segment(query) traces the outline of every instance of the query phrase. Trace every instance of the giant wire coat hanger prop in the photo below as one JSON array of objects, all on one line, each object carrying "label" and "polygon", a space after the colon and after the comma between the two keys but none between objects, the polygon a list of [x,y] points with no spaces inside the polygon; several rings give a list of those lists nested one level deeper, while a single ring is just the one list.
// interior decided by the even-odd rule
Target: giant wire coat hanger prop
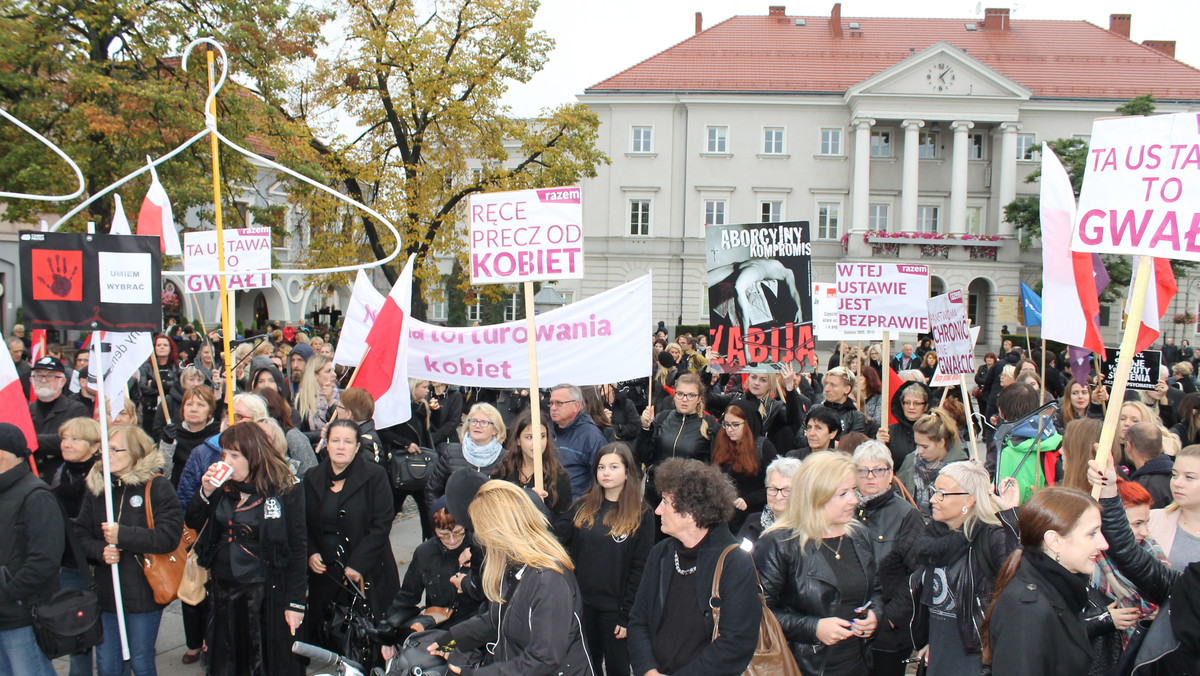
[{"label": "giant wire coat hanger prop", "polygon": [[0,109],[0,115],[10,121],[22,130],[31,135],[63,159],[71,168],[75,174],[78,186],[74,192],[66,195],[37,195],[25,193],[19,193],[0,191],[0,199],[20,199],[51,202],[59,202],[72,200],[81,195],[85,188],[85,182],[83,174],[76,162],[55,144],[45,137],[3,109]]},{"label": "giant wire coat hanger prop", "polygon": [[[382,266],[394,260],[400,252],[401,238],[399,231],[388,219],[370,207],[350,197],[284,166],[240,146],[229,139],[218,131],[214,112],[216,96],[227,79],[228,61],[224,48],[212,38],[202,37],[190,42],[183,51],[182,70],[187,71],[189,57],[193,49],[201,43],[212,45],[221,55],[221,65],[220,76],[205,102],[205,116],[206,128],[172,150],[95,193],[64,215],[49,228],[54,232],[66,221],[82,212],[86,207],[130,181],[177,156],[185,150],[211,134],[228,147],[243,155],[315,188],[339,200],[362,210],[383,224],[395,237],[395,248],[386,257],[372,262],[324,268],[304,269],[285,268],[269,270],[273,274],[310,274],[314,275],[350,272]],[[246,273],[243,271],[206,271],[204,275],[230,278]],[[164,276],[182,278],[186,276],[184,271],[162,271]],[[76,195],[82,192],[82,186]]]}]

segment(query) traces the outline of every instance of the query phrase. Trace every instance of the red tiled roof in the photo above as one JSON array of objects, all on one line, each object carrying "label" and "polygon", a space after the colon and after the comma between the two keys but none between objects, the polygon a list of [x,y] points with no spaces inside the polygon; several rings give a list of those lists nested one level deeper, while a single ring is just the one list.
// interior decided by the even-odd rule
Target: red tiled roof
[{"label": "red tiled roof", "polygon": [[[841,18],[843,37],[833,38],[829,17],[735,16],[587,89],[588,93],[622,91],[763,93],[840,92],[943,40],[1033,91],[1035,97],[1083,99],[1126,99],[1149,93],[1165,101],[1200,101],[1200,71],[1128,39],[1084,21],[1012,20],[1010,30],[984,30],[981,22],[968,19]],[[861,30],[850,30],[849,22],[859,22]],[[976,32],[964,29],[967,23],[978,25]],[[796,18],[805,18],[806,26],[795,26]]]}]

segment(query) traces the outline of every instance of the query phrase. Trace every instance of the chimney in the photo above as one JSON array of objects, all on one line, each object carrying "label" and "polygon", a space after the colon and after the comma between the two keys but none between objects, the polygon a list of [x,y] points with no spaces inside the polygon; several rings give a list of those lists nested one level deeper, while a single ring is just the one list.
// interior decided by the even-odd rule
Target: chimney
[{"label": "chimney", "polygon": [[1131,14],[1110,14],[1110,31],[1128,39],[1131,33]]},{"label": "chimney", "polygon": [[983,26],[984,31],[1009,31],[1011,27],[1009,14],[1010,10],[1007,8],[986,8]]},{"label": "chimney", "polygon": [[1170,58],[1175,59],[1176,41],[1168,40],[1145,40],[1142,44]]},{"label": "chimney", "polygon": [[695,12],[695,34],[700,34],[703,30],[702,12]]},{"label": "chimney", "polygon": [[833,6],[830,23],[833,37],[839,39],[843,37],[843,33],[841,23],[841,3],[839,2]]},{"label": "chimney", "polygon": [[774,17],[781,18],[786,16],[786,6],[769,6],[769,12],[768,17]]}]

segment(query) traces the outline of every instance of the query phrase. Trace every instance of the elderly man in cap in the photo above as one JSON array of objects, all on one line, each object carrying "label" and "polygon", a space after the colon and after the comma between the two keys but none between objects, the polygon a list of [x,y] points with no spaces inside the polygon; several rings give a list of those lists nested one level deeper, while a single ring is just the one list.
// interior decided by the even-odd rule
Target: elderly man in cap
[{"label": "elderly man in cap", "polygon": [[53,676],[55,671],[50,661],[43,655],[36,642],[32,626],[31,608],[46,599],[58,589],[57,578],[64,550],[65,528],[63,513],[47,485],[32,474],[29,463],[29,450],[22,432],[12,424],[0,422],[0,515],[0,554],[4,575],[0,583],[0,673],[39,676]]},{"label": "elderly man in cap", "polygon": [[63,394],[67,380],[62,362],[57,357],[47,356],[38,360],[32,367],[31,384],[37,399],[29,404],[30,413],[37,436],[38,448],[34,455],[39,476],[50,477],[61,463],[60,439],[58,435],[59,427],[68,420],[78,417],[90,417],[90,412],[81,402]]}]

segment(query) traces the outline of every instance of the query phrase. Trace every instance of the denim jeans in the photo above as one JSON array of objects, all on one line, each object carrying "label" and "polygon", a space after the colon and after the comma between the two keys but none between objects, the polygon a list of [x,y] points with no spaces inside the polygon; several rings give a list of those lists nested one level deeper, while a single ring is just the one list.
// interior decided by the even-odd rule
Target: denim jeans
[{"label": "denim jeans", "polygon": [[36,642],[32,626],[27,626],[22,628],[0,631],[0,676],[55,676],[55,671],[51,663],[41,651]]},{"label": "denim jeans", "polygon": [[[129,664],[136,676],[156,676],[156,642],[162,614],[162,610],[145,613],[125,613],[125,621],[130,653]],[[104,628],[105,642],[96,648],[96,658],[97,676],[121,676],[125,671],[121,652],[119,628],[116,614],[104,612],[101,616]]]},{"label": "denim jeans", "polygon": [[[70,664],[69,676],[90,676],[94,675],[93,664],[93,650],[89,648],[86,652],[69,656]],[[59,578],[59,589],[84,589],[85,587],[82,577],[77,569],[64,566],[60,569]]]}]

